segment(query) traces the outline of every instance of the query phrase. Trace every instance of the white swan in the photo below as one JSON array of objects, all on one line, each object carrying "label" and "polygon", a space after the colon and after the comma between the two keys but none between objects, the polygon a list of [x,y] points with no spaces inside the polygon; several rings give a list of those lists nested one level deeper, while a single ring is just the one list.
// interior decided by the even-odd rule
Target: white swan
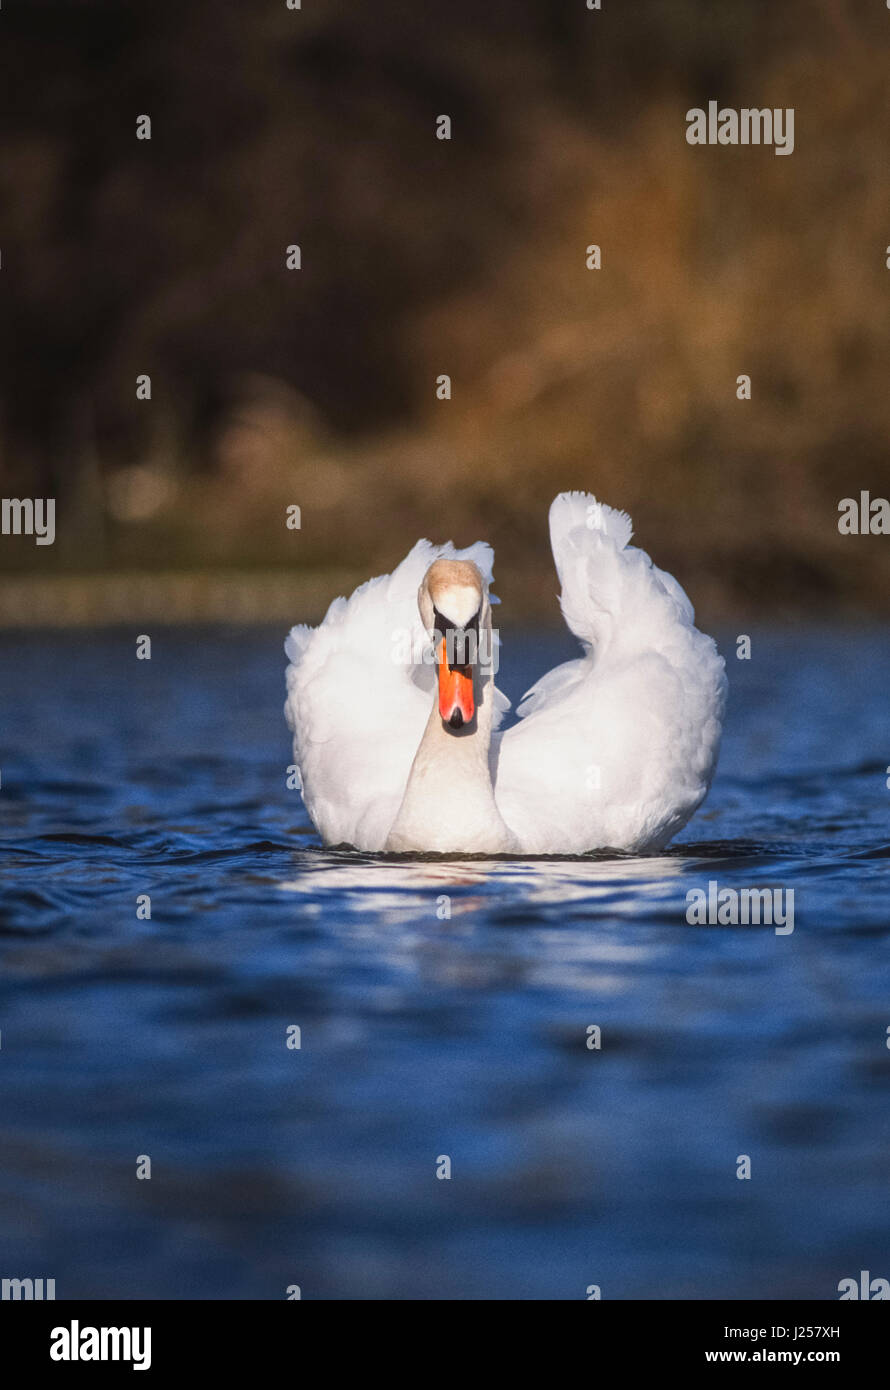
[{"label": "white swan", "polygon": [[550,509],[550,531],[565,620],[583,647],[583,656],[552,669],[523,697],[517,725],[499,733],[498,725],[509,704],[494,685],[490,592],[493,552],[484,542],[461,551],[420,540],[392,574],[369,580],[347,598],[335,599],[320,627],[294,626],[284,646],[288,656],[286,713],[306,807],[323,841],[370,851],[566,854],[606,848],[640,851],[661,848],[687,822],[707,793],[718,753],[726,691],[724,664],[712,640],[695,629],[693,608],[679,584],[631,545],[631,519],[580,492],[558,495]]}]

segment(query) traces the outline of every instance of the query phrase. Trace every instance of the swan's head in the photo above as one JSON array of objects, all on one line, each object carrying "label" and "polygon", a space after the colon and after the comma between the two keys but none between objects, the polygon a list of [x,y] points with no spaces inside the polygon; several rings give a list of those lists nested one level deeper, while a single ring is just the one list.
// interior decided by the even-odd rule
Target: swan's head
[{"label": "swan's head", "polygon": [[419,610],[425,627],[433,635],[438,669],[438,690],[439,712],[443,721],[453,729],[459,729],[472,720],[475,712],[473,666],[478,663],[480,628],[485,598],[482,576],[476,565],[468,561],[438,559],[431,565],[423,579],[418,595]]}]

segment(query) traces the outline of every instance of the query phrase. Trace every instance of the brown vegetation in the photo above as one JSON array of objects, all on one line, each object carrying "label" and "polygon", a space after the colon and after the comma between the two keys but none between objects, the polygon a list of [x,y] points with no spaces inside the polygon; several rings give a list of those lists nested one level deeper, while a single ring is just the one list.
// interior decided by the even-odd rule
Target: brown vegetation
[{"label": "brown vegetation", "polygon": [[[545,509],[557,489],[582,487],[633,513],[637,538],[711,612],[750,606],[770,614],[890,605],[890,537],[839,537],[837,501],[862,489],[890,494],[886,449],[890,422],[890,183],[887,178],[889,16],[881,7],[845,0],[767,5],[646,1],[597,11],[539,0],[452,0],[447,6],[310,4],[225,7],[194,3],[38,3],[4,15],[9,77],[3,156],[0,485],[5,492],[59,497],[58,543],[50,551],[4,537],[0,566],[38,569],[275,566],[365,574],[392,566],[418,535],[495,543],[500,589],[531,615],[550,611],[554,584],[546,548]],[[724,104],[796,108],[796,151],[780,159],[768,148],[688,147],[684,112],[713,98]],[[152,374],[152,402],[135,400],[135,377]],[[453,140],[434,139],[439,112],[453,116]],[[152,141],[135,140],[136,115],[152,115]],[[303,269],[286,271],[285,246],[300,243]],[[602,246],[602,270],[586,270],[587,244]],[[738,374],[752,376],[753,400],[736,400]],[[285,528],[286,504],[302,507],[301,531]],[[453,400],[436,400],[435,379],[450,374]]]}]

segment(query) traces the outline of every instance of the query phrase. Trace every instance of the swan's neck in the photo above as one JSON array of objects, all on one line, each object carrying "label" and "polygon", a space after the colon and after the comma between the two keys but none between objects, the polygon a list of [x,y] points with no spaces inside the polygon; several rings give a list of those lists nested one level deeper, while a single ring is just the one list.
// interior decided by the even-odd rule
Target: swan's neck
[{"label": "swan's neck", "polygon": [[489,853],[507,852],[516,846],[512,835],[502,819],[495,802],[489,760],[494,700],[494,686],[492,670],[475,665],[473,678],[475,713],[473,720],[457,731],[443,724],[435,694],[425,731],[412,765],[402,803],[387,840],[386,849],[392,851],[468,852]]}]

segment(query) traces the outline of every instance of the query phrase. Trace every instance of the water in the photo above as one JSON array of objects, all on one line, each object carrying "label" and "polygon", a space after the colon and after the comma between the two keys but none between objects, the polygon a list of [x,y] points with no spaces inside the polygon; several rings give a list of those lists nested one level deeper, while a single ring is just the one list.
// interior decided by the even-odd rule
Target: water
[{"label": "water", "polygon": [[[56,1278],[57,1297],[280,1298],[296,1283],[306,1298],[583,1298],[592,1283],[607,1297],[837,1297],[837,1281],[865,1269],[890,1278],[888,806],[890,647],[878,630],[754,632],[752,661],[738,662],[727,638],[732,699],[723,754],[712,796],[678,841],[660,856],[564,860],[407,862],[320,849],[296,793],[287,791],[281,632],[157,631],[151,661],[136,661],[133,633],[7,636],[0,640],[3,904],[0,919],[0,1276]],[[722,886],[795,889],[795,930],[686,924],[686,891],[714,879]],[[501,683],[513,698],[570,647],[557,635],[507,638]],[[151,1156],[152,1180],[136,1180],[137,1156]],[[438,1156],[451,1156],[452,1180],[435,1179]],[[151,895],[151,920],[137,918],[137,895]],[[751,1156],[751,1180],[736,1178],[738,1155]],[[287,1049],[287,1026],[301,1027],[302,1049]],[[602,1028],[601,1051],[585,1046],[591,1024]],[[440,894],[452,898],[451,920],[435,915]]]}]

